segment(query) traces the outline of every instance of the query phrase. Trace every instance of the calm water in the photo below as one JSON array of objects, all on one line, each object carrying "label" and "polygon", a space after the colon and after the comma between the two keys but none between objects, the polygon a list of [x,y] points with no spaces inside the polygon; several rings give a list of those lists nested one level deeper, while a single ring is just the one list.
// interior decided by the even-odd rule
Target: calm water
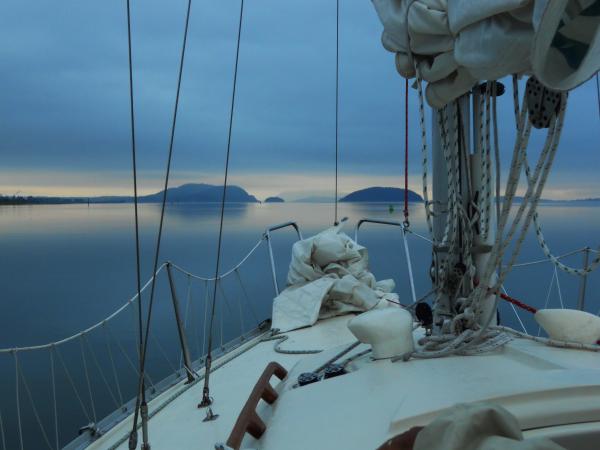
[{"label": "calm water", "polygon": [[[0,277],[2,289],[0,299],[0,348],[24,346],[56,340],[75,333],[99,321],[123,304],[135,291],[135,259],[131,205],[0,206]],[[127,358],[136,363],[134,309],[128,308],[106,327],[59,348],[66,370],[57,356],[41,351],[18,355],[19,372],[23,377],[19,383],[19,394],[26,448],[44,448],[46,441],[36,421],[28,390],[40,415],[51,446],[55,443],[50,364],[54,361],[60,445],[74,437],[79,427],[114,410],[119,401],[133,397],[136,376]],[[214,337],[216,343],[225,342],[269,316],[273,291],[267,248],[263,244],[238,271],[222,283]],[[306,237],[332,223],[332,204],[290,204],[229,205],[225,218],[222,270],[232,267],[252,248],[268,225],[295,219]],[[170,260],[196,274],[213,276],[219,215],[215,204],[169,205],[167,210],[160,262]],[[600,207],[542,206],[540,212],[547,240],[556,254],[599,243]],[[179,366],[178,344],[166,274],[162,273],[158,279],[155,311],[152,324],[155,340],[151,340],[148,369],[153,381],[160,380]],[[378,279],[393,277],[402,300],[410,301],[405,260],[398,228],[366,224],[361,232],[361,243],[369,247],[372,269]],[[187,325],[187,335],[194,360],[201,356],[205,347],[203,325],[207,284],[199,280],[189,284],[186,276],[175,274],[176,287]],[[553,269],[550,264],[515,269],[506,284],[509,293],[535,306],[544,306]],[[16,423],[15,359],[12,354],[0,354],[0,409],[8,449],[19,445]],[[142,272],[144,281],[149,279],[160,210],[158,205],[141,205]],[[341,204],[340,217],[348,216],[347,232],[352,232],[356,221],[364,216],[402,220],[400,206],[390,213],[386,204]],[[410,244],[418,294],[430,290],[427,275],[430,262],[430,246],[412,235]],[[287,229],[276,233],[273,240],[280,286],[284,284],[294,232]],[[559,279],[564,305],[576,306],[579,281],[561,273]],[[599,305],[600,276],[592,275],[588,280],[587,310],[597,312]],[[521,261],[543,258],[541,251],[530,235],[523,248]],[[422,208],[415,206],[411,212],[411,227],[417,232],[426,234]],[[519,327],[511,308],[504,303],[501,307],[502,322]],[[550,293],[550,306],[558,307],[560,300],[557,289]],[[537,331],[531,318],[522,312],[523,321],[530,331]],[[86,382],[84,362],[92,379],[91,401]],[[580,255],[566,261],[580,266]],[[97,367],[105,369],[101,379]],[[75,388],[70,383],[68,375],[74,380]]]}]

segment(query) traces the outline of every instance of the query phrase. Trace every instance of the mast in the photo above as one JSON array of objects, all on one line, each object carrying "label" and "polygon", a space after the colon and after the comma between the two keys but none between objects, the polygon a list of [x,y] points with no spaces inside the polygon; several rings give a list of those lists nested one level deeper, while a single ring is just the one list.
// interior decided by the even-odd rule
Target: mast
[{"label": "mast", "polygon": [[[467,297],[474,287],[467,271],[468,267],[463,254],[465,243],[463,237],[467,233],[472,233],[472,241],[471,255],[475,269],[475,280],[479,279],[482,275],[490,255],[490,251],[496,235],[496,225],[495,208],[488,207],[486,219],[488,223],[487,233],[483,232],[480,221],[468,231],[460,221],[449,227],[457,226],[457,246],[450,246],[448,240],[444,241],[449,211],[453,207],[449,183],[449,170],[453,171],[450,176],[459,177],[456,185],[458,190],[457,197],[459,203],[472,219],[476,213],[471,205],[478,204],[484,193],[489,193],[489,204],[494,205],[496,201],[492,184],[492,177],[483,177],[485,152],[481,145],[482,117],[480,109],[481,87],[477,86],[472,91],[447,105],[441,110],[432,109],[432,201],[434,245],[433,249],[432,280],[439,293],[434,306],[434,327],[440,331],[445,321],[451,319],[456,313],[457,303],[461,297]],[[491,314],[496,295],[489,295],[484,301],[482,321]],[[455,163],[451,169],[444,153],[444,132],[447,133],[448,150]],[[457,289],[451,293],[447,286],[453,286]],[[448,130],[441,129],[440,120],[443,126]],[[471,128],[474,132],[471,140]],[[447,120],[442,119],[445,114]]]}]

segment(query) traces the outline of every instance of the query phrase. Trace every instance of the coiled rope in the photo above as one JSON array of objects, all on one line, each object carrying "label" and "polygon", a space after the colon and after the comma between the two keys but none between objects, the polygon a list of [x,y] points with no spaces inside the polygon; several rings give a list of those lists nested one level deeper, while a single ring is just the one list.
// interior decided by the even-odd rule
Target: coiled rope
[{"label": "coiled rope", "polygon": [[[569,266],[561,262],[552,252],[548,245],[543,233],[539,219],[539,215],[536,209],[533,216],[533,220],[536,238],[544,254],[558,269],[575,276],[585,276],[599,267],[600,267],[600,255],[596,256],[592,262],[586,268],[579,269]],[[528,183],[532,183],[531,172],[527,159],[526,154],[524,162],[526,179]],[[515,112],[517,115],[519,110],[518,100],[513,97]],[[516,93],[518,88],[515,76],[513,79],[513,89]]]},{"label": "coiled rope", "polygon": [[[508,226],[508,217],[515,195],[521,171],[526,159],[526,150],[532,126],[527,120],[527,111],[524,98],[524,107],[518,112],[517,133],[505,194],[505,198],[498,221],[498,232],[487,264],[483,272],[482,285],[474,288],[467,298],[459,299],[459,313],[444,325],[441,337],[426,337],[423,348],[416,353],[416,357],[437,357],[456,353],[465,354],[486,350],[502,344],[508,339],[496,331],[489,329],[498,301],[498,294],[494,301],[494,307],[488,317],[483,317],[483,301],[489,294],[486,288],[500,263],[509,244],[516,235],[516,241],[507,267],[503,268],[492,286],[493,293],[498,291],[514,263],[533,217],[556,153],[564,120],[567,98],[565,93],[561,98],[560,110],[552,122],[543,148],[533,174],[530,176],[525,195],[510,226]],[[459,149],[457,143],[458,130],[451,150],[448,140],[448,116],[446,107],[438,113],[442,145],[446,161],[448,181],[448,214],[442,242],[448,244],[450,255],[456,248],[457,229],[459,222],[463,226],[461,238],[466,239],[462,246],[468,248],[470,244],[469,239],[472,230],[465,226],[469,223],[461,209],[456,178]],[[487,182],[491,171],[488,167],[489,155],[489,145],[488,120],[486,119],[482,139],[484,155],[482,159],[482,174]],[[429,227],[430,223],[429,201],[427,197],[426,174],[427,168],[426,139],[422,139],[422,149],[424,165],[424,196],[426,203],[426,215]],[[417,71],[417,86],[419,95],[422,136],[425,136],[423,111],[424,107],[420,78]],[[457,105],[451,105],[454,130],[457,130]],[[440,276],[439,285],[443,289],[446,280]],[[489,87],[486,87],[486,95],[485,102],[488,103]],[[471,269],[471,263],[467,261],[467,274]],[[487,105],[485,117],[491,116]],[[507,225],[508,233],[504,236]],[[489,216],[484,209],[483,214]],[[434,244],[436,240],[432,233]]]}]

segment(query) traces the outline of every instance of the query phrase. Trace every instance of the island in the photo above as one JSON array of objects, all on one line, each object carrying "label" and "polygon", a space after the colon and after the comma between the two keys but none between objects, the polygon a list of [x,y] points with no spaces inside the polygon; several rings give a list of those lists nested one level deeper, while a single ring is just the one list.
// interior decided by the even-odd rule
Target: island
[{"label": "island", "polygon": [[[171,203],[200,202],[221,202],[223,190],[223,186],[204,184],[205,183],[191,183],[167,189],[167,201]],[[234,185],[229,185],[226,189],[225,197],[227,202],[248,203],[258,203],[257,199],[242,188]],[[139,201],[143,203],[154,203],[162,201],[163,191],[153,194],[140,197]]]},{"label": "island", "polygon": [[[341,198],[339,202],[400,202],[404,201],[405,195],[405,190],[400,188],[388,187],[371,187],[355,191]],[[421,196],[413,191],[408,190],[408,202],[422,202],[423,200]]]},{"label": "island", "polygon": [[266,203],[283,203],[285,200],[283,198],[275,196],[270,196],[272,197],[268,197],[263,201]]},{"label": "island", "polygon": [[[33,196],[4,196],[0,195],[0,204],[10,205],[31,204],[77,204],[126,203],[130,203],[134,201],[133,196],[108,196],[86,197],[55,197]],[[190,183],[167,189],[167,203],[217,202],[221,202],[223,190],[223,186],[213,185],[201,183]],[[239,186],[232,185],[226,187],[226,201],[236,203],[258,203],[258,199]],[[138,202],[143,203],[158,203],[162,202],[163,194],[164,190],[153,194],[138,196]]]}]

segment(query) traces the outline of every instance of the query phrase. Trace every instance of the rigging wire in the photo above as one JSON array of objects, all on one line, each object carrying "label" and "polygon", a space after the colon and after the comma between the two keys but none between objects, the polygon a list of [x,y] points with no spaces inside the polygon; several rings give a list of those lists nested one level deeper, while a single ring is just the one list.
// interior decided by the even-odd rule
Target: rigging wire
[{"label": "rigging wire", "polygon": [[336,0],[336,67],[335,90],[335,187],[334,210],[334,225],[338,225],[338,177],[339,141],[339,0]]},{"label": "rigging wire", "polygon": [[598,72],[596,74],[596,91],[597,97],[598,109],[599,119],[600,117],[600,84]]},{"label": "rigging wire", "polygon": [[404,225],[408,228],[410,224],[409,222],[408,199],[408,164],[409,142],[409,135],[408,137],[409,130],[409,111],[408,92],[409,94],[408,78],[405,78],[405,142],[404,175],[404,212],[403,210],[404,218]]},{"label": "rigging wire", "polygon": [[[172,158],[181,86],[188,32],[191,7],[191,0],[188,0],[183,39],[181,50],[176,92],[171,129],[167,162],[162,199],[161,212],[155,251],[153,269],[153,273],[157,273],[164,220],[167,192],[171,167]],[[147,349],[156,283],[156,277],[153,277],[152,282],[142,349],[140,356],[141,361],[140,366],[140,371],[138,383],[138,397],[136,401],[140,406],[136,408],[130,442],[130,446],[137,441],[137,427],[138,409],[142,412],[146,407],[144,383],[144,374]],[[144,431],[144,441],[146,438],[144,429]],[[141,304],[141,297],[139,301]]]},{"label": "rigging wire", "polygon": [[[209,322],[207,355],[205,361],[205,376],[203,390],[203,396],[199,407],[208,407],[211,403],[209,383],[212,359],[213,328],[214,324],[217,289],[217,284],[219,275],[223,228],[226,197],[226,191],[228,178],[232,133],[236,93],[239,56],[243,18],[244,0],[240,0],[240,7],[235,60],[231,101],[229,119],[228,137],[227,144],[224,177],[221,203],[219,229],[215,270],[215,280],[212,299],[210,322]],[[207,419],[211,420],[216,417],[209,408],[207,412]]]},{"label": "rigging wire", "polygon": [[[135,242],[136,262],[136,284],[138,300],[138,330],[139,361],[140,371],[142,368],[142,360],[141,358],[143,346],[143,328],[141,292],[140,248],[139,233],[138,198],[137,181],[137,164],[136,151],[135,128],[134,92],[133,81],[132,47],[131,30],[131,15],[130,0],[127,0],[126,4],[127,22],[128,52],[129,84],[130,119],[131,139],[132,169],[133,175],[134,209]],[[136,399],[136,407],[134,413],[134,423],[137,423],[137,418],[139,407]]]}]

